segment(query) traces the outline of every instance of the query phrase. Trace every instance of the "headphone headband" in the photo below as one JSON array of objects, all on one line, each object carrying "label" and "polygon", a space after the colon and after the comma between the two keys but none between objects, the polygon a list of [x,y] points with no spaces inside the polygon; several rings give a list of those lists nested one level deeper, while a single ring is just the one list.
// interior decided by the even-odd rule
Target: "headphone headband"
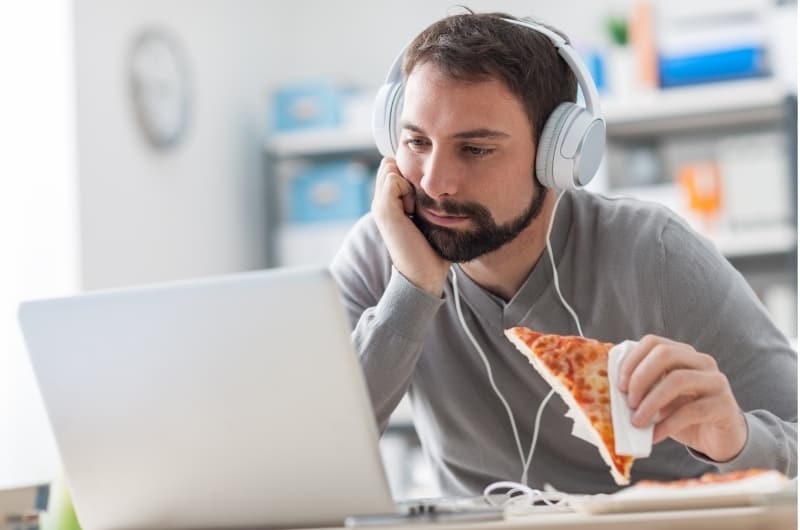
[{"label": "headphone headband", "polygon": [[595,85],[586,67],[576,51],[566,39],[554,31],[540,24],[525,20],[503,18],[503,20],[513,24],[528,28],[548,37],[555,47],[558,53],[570,67],[575,75],[580,88],[584,96],[587,110],[595,117],[600,117],[600,99]]}]

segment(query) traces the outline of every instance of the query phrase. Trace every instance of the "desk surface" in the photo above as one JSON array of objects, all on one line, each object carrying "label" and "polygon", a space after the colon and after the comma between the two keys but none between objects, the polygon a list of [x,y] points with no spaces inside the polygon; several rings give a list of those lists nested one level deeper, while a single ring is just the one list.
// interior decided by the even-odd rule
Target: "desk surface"
[{"label": "desk surface", "polygon": [[574,513],[544,513],[510,518],[502,521],[475,523],[458,523],[416,524],[392,526],[357,527],[364,530],[371,528],[378,530],[388,530],[392,528],[412,528],[416,530],[452,530],[456,529],[479,530],[513,530],[530,529],[543,530],[547,529],[562,530],[675,530],[679,529],[710,530],[797,530],[797,505],[783,505],[696,510],[594,515],[586,515]]}]

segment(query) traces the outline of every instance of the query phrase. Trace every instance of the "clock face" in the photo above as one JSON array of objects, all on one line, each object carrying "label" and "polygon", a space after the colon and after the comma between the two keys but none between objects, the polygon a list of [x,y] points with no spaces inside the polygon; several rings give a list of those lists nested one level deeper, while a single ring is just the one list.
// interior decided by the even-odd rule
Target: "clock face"
[{"label": "clock face", "polygon": [[159,149],[167,149],[176,146],[183,136],[188,122],[189,106],[189,93],[188,70],[184,53],[179,47],[176,40],[163,30],[151,30],[142,31],[134,41],[129,63],[129,75],[132,101],[139,125],[149,143]]}]

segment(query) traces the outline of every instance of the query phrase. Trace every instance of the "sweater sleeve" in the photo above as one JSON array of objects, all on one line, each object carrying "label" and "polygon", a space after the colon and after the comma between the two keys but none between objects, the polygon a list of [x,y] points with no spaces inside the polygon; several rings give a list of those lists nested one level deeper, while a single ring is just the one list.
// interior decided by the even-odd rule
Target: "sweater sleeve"
[{"label": "sweater sleeve", "polygon": [[773,323],[767,312],[745,280],[710,243],[701,238],[681,222],[673,219],[666,224],[662,234],[661,287],[666,337],[692,345],[696,350],[710,354],[715,358],[721,371],[726,375],[739,405],[744,412],[748,430],[747,442],[739,455],[727,462],[715,462],[694,451],[688,450],[694,458],[716,465],[721,472],[752,468],[776,469],[794,478],[797,474],[797,356],[786,339]]},{"label": "sweater sleeve", "polygon": [[366,216],[354,227],[332,263],[331,270],[337,282],[353,328],[352,338],[362,366],[380,431],[384,432],[390,416],[408,389],[418,359],[421,354],[424,339],[439,308],[444,301],[418,288],[395,269],[370,216]]}]

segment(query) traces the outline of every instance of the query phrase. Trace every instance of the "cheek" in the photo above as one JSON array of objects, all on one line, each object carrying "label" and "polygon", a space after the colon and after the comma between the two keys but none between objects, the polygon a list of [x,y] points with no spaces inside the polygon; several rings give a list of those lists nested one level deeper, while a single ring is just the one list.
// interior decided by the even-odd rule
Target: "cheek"
[{"label": "cheek", "polygon": [[502,185],[496,185],[486,186],[482,191],[482,196],[486,198],[481,202],[492,211],[496,221],[499,223],[504,223],[516,218],[529,208],[534,196],[539,191],[534,187],[532,176],[526,179],[521,177],[513,182],[508,180]]},{"label": "cheek", "polygon": [[401,145],[398,150],[396,156],[396,164],[402,176],[416,186],[418,185],[422,177],[421,170],[421,166],[414,153],[404,146]]},{"label": "cheek", "polygon": [[533,200],[534,196],[538,195],[539,191],[538,187],[534,183],[534,178],[532,175],[526,176],[520,182],[517,188],[520,191],[513,197],[517,212],[525,211],[530,205]]}]

